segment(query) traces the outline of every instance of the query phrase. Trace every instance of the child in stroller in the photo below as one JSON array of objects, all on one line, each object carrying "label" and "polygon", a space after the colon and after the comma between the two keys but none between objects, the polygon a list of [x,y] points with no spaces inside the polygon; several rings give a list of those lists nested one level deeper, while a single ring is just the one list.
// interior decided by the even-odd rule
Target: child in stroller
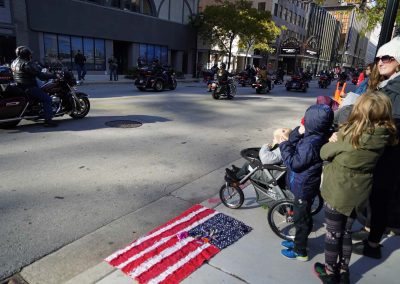
[{"label": "child in stroller", "polygon": [[[225,182],[220,189],[219,195],[223,204],[229,208],[234,209],[240,208],[244,202],[244,194],[242,189],[245,185],[248,180],[254,188],[257,201],[261,201],[269,207],[268,218],[268,223],[275,234],[281,238],[288,240],[293,240],[294,236],[293,214],[294,196],[286,187],[285,178],[286,172],[286,168],[282,163],[279,147],[279,143],[288,139],[291,129],[287,128],[281,128],[274,131],[273,145],[267,144],[260,148],[248,148],[241,151],[241,155],[246,161],[240,169],[232,164],[232,169],[226,169]],[[323,205],[322,197],[318,196],[314,201],[312,209],[312,215],[317,214],[321,209]],[[263,196],[263,200],[260,199],[260,192]]]}]

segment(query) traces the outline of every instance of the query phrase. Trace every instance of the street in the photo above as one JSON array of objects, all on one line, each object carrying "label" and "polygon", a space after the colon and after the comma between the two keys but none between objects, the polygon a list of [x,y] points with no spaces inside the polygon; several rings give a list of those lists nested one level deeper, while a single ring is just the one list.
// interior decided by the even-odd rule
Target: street
[{"label": "street", "polygon": [[[158,93],[137,91],[132,84],[79,85],[79,90],[89,94],[92,108],[84,120],[74,120],[66,116],[55,120],[60,124],[56,129],[45,128],[39,123],[24,121],[14,129],[0,130],[0,196],[0,264],[0,279],[5,278],[38,259],[98,229],[167,195],[186,184],[195,180],[240,158],[240,149],[259,146],[272,140],[273,129],[280,127],[292,127],[297,126],[308,105],[313,104],[317,95],[334,95],[335,81],[326,89],[319,89],[314,79],[307,93],[286,91],[283,85],[276,86],[270,94],[256,95],[255,90],[248,87],[238,87],[238,95],[232,101],[212,99],[203,83],[187,82],[179,84],[177,90]],[[104,123],[117,120],[129,120],[144,123],[140,128],[111,128]],[[220,184],[205,184],[200,190],[208,191],[210,197],[218,192]]]}]

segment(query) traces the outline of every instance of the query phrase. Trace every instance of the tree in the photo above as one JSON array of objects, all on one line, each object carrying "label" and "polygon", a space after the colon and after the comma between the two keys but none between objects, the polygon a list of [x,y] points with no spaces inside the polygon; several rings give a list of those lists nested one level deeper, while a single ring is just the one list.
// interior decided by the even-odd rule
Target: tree
[{"label": "tree", "polygon": [[[230,67],[233,43],[239,37],[245,35],[249,38],[252,37],[264,44],[275,37],[277,33],[276,29],[278,29],[271,20],[271,15],[268,13],[259,13],[256,9],[252,8],[252,2],[247,0],[236,0],[232,1],[224,0],[216,0],[216,5],[207,6],[201,14],[191,18],[191,24],[197,28],[200,37],[205,41],[212,45],[217,45],[220,49],[228,54],[228,70]],[[267,30],[260,32],[264,28],[268,28]]]},{"label": "tree", "polygon": [[281,29],[287,29],[283,25],[281,28],[277,27],[271,19],[271,15],[269,11],[259,11],[253,8],[242,12],[243,24],[243,29],[239,33],[240,40],[239,43],[239,47],[246,49],[246,66],[247,64],[247,57],[249,50],[253,47],[258,49],[262,51],[271,51],[270,43],[274,42],[281,32]]}]

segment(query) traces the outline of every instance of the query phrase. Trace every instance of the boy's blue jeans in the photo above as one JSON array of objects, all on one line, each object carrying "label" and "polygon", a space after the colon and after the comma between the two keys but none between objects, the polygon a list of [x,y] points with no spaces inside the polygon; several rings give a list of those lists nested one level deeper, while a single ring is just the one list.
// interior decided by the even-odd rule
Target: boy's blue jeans
[{"label": "boy's blue jeans", "polygon": [[312,200],[304,200],[295,198],[295,202],[294,209],[294,225],[296,230],[295,237],[294,241],[295,245],[294,251],[300,254],[307,255],[307,247],[308,237],[312,230],[313,225],[313,221],[311,213]]}]

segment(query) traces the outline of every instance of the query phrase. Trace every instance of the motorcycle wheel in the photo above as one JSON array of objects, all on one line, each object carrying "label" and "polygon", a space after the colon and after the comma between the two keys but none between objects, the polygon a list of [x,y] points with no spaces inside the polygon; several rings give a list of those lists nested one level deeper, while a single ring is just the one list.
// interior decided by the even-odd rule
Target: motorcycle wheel
[{"label": "motorcycle wheel", "polygon": [[219,94],[217,92],[217,88],[216,88],[212,91],[212,95],[213,99],[218,100],[219,98]]},{"label": "motorcycle wheel", "polygon": [[286,90],[289,91],[292,89],[288,87],[287,88],[286,86]]},{"label": "motorcycle wheel", "polygon": [[76,110],[72,110],[72,111],[70,114],[71,117],[75,119],[81,119],[85,117],[89,112],[90,108],[90,102],[88,98],[83,96],[79,96],[79,94],[77,94],[82,108],[80,111]]},{"label": "motorcycle wheel", "polygon": [[172,85],[170,86],[170,90],[175,90],[177,86],[177,82],[174,78]]},{"label": "motorcycle wheel", "polygon": [[257,88],[256,87],[256,92],[257,94],[261,94],[261,89]]},{"label": "motorcycle wheel", "polygon": [[17,121],[12,121],[8,122],[0,123],[0,129],[5,129],[12,128],[17,126],[21,120],[15,120]]},{"label": "motorcycle wheel", "polygon": [[154,85],[153,89],[158,92],[162,91],[164,87],[163,84],[164,83],[160,80],[157,80],[154,84]]}]

